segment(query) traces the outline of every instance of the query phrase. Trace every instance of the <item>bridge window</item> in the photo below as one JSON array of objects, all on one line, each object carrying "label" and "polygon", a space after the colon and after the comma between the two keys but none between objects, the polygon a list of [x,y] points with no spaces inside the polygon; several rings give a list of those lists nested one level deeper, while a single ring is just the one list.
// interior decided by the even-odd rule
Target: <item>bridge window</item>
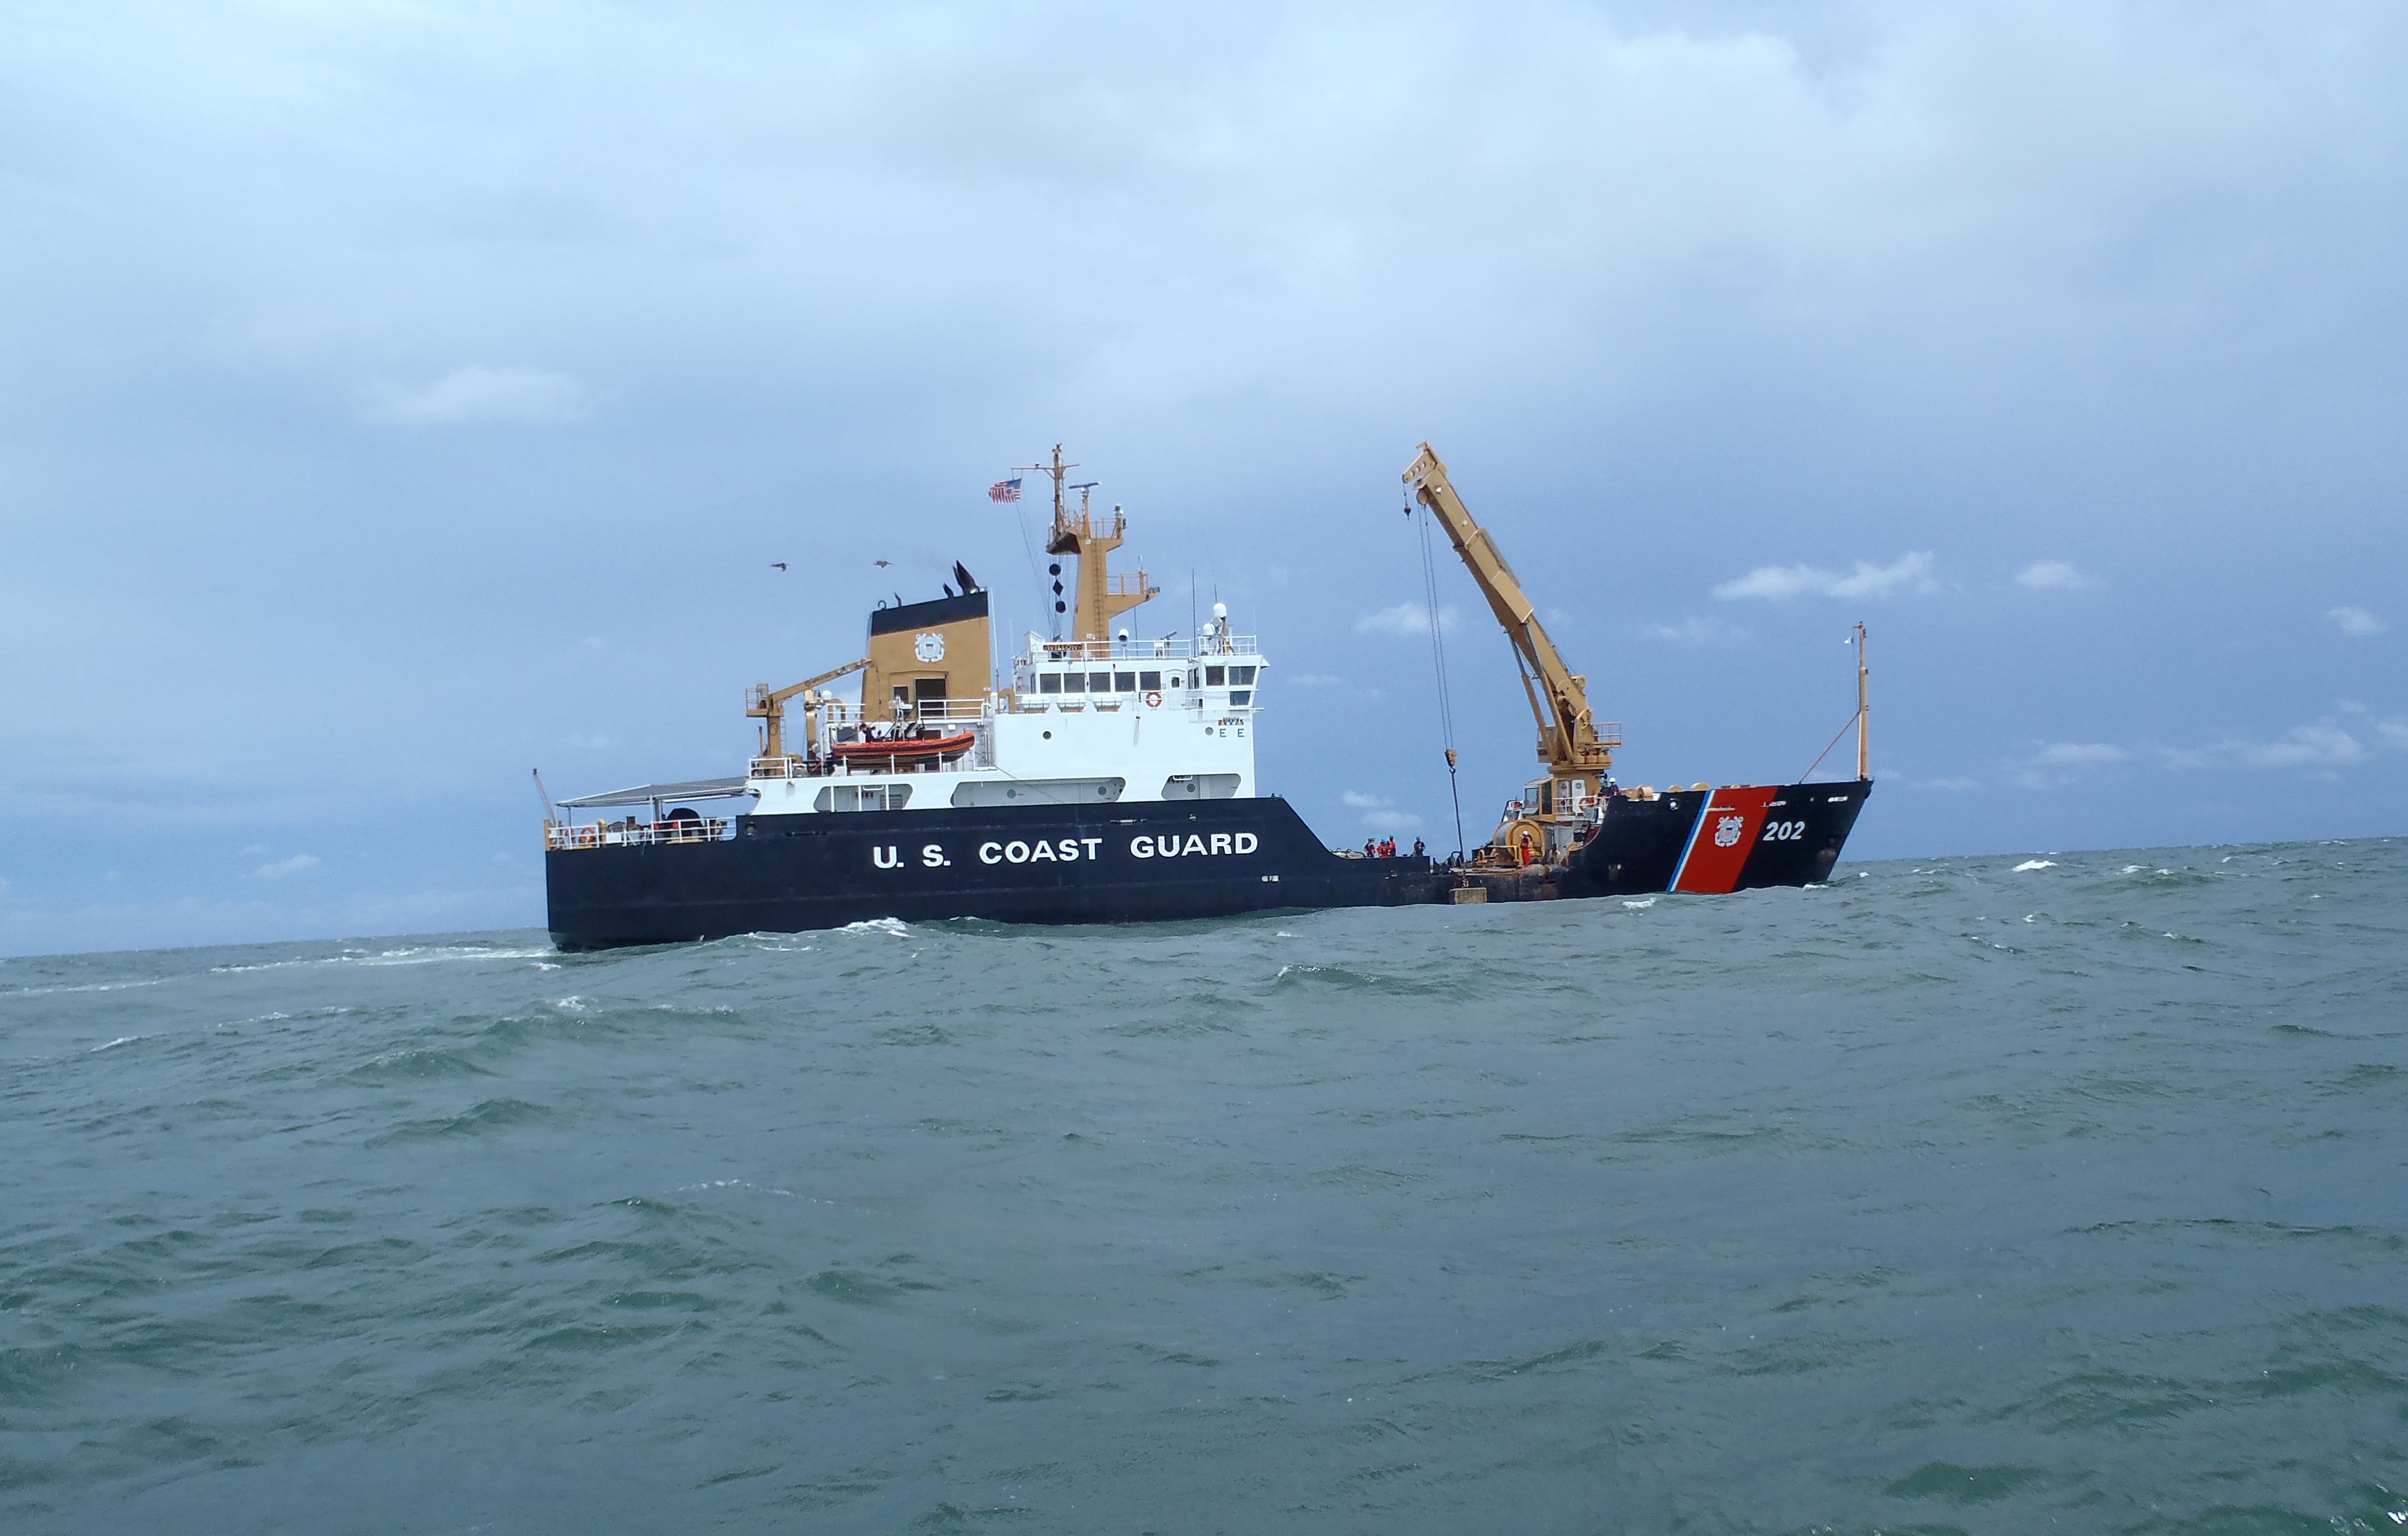
[{"label": "bridge window", "polygon": [[1232,666],[1230,679],[1233,686],[1251,686],[1255,682],[1256,667],[1252,665]]},{"label": "bridge window", "polygon": [[1053,673],[1040,673],[1038,677],[1038,690],[1040,694],[1054,694],[1062,691],[1062,682],[1060,675]]},{"label": "bridge window", "polygon": [[1113,686],[1115,691],[1129,692],[1137,690],[1138,683],[1137,675],[1133,672],[1119,672],[1114,675]]},{"label": "bridge window", "polygon": [[1064,691],[1070,693],[1083,693],[1086,690],[1087,678],[1084,673],[1066,673],[1062,678]]},{"label": "bridge window", "polygon": [[1211,665],[1205,668],[1205,687],[1221,687],[1226,685],[1227,667],[1221,665]]},{"label": "bridge window", "polygon": [[1089,691],[1098,693],[1108,693],[1112,691],[1112,673],[1106,671],[1092,673],[1089,677]]},{"label": "bridge window", "polygon": [[1252,690],[1233,690],[1230,695],[1230,703],[1232,706],[1250,704]]},{"label": "bridge window", "polygon": [[1163,674],[1158,671],[1146,671],[1139,674],[1139,687],[1145,691],[1159,691],[1163,686]]}]

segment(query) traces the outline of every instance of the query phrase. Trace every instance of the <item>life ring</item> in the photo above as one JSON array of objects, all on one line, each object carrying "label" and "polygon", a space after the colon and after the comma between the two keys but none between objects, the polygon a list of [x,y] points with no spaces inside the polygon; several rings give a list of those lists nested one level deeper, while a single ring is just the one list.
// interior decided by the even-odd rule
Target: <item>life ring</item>
[{"label": "life ring", "polygon": [[1578,810],[1583,813],[1589,812],[1595,809],[1598,804],[1598,797],[1592,795],[1581,797],[1578,802]]},{"label": "life ring", "polygon": [[1157,690],[1147,691],[1143,698],[1147,706],[1151,708],[1160,706],[1162,703],[1162,694]]}]

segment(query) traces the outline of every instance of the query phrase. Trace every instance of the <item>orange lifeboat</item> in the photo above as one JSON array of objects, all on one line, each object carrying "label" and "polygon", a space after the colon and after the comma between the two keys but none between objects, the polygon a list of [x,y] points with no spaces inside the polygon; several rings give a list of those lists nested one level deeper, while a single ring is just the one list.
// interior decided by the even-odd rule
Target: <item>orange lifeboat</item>
[{"label": "orange lifeboat", "polygon": [[964,732],[953,735],[845,743],[834,746],[831,750],[838,759],[854,766],[889,763],[896,767],[930,765],[956,758],[968,751],[975,740],[975,732]]}]

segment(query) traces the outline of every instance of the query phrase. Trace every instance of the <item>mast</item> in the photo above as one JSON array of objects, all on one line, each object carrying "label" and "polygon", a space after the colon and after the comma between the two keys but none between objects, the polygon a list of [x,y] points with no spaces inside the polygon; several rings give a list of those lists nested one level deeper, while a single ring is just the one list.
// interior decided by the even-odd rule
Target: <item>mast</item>
[{"label": "mast", "polygon": [[1538,725],[1538,756],[1554,777],[1592,776],[1600,781],[1612,771],[1612,748],[1620,744],[1619,728],[1610,724],[1599,732],[1586,694],[1586,677],[1571,672],[1537,617],[1534,606],[1488,533],[1474,520],[1452,485],[1445,466],[1426,442],[1402,477],[1416,500],[1439,519],[1514,648],[1527,699]]},{"label": "mast", "polygon": [[1142,568],[1132,577],[1112,578],[1109,572],[1109,554],[1125,541],[1125,519],[1115,505],[1108,529],[1099,526],[1089,511],[1089,497],[1095,482],[1083,483],[1078,513],[1070,514],[1065,502],[1066,474],[1079,465],[1063,461],[1061,444],[1054,447],[1051,463],[1014,467],[1047,474],[1053,480],[1054,519],[1045,547],[1051,556],[1071,555],[1078,559],[1074,605],[1056,595],[1055,614],[1069,613],[1070,639],[1092,642],[1110,642],[1112,619],[1158,593]]},{"label": "mast", "polygon": [[1856,778],[1861,781],[1870,780],[1869,747],[1869,671],[1867,661],[1867,632],[1864,624],[1859,622],[1855,625],[1854,640],[1858,653],[1857,679],[1859,699],[1856,718],[1857,731]]}]

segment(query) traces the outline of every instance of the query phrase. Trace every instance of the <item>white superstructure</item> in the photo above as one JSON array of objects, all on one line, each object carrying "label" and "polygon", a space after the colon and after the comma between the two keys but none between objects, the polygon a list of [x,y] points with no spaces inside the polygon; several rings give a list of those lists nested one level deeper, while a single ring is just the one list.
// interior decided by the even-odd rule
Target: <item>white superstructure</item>
[{"label": "white superstructure", "polygon": [[[755,759],[745,780],[755,816],[824,815],[858,811],[1240,798],[1256,795],[1253,729],[1267,664],[1253,636],[1231,633],[1224,604],[1214,604],[1213,617],[1193,638],[1066,640],[1029,634],[1012,661],[1010,684],[979,697],[931,700],[911,707],[910,724],[865,719],[862,706],[836,702],[820,704],[805,755]],[[918,743],[964,735],[972,739],[956,757],[915,764],[901,757]],[[864,759],[861,748],[891,740],[897,753]]]}]

